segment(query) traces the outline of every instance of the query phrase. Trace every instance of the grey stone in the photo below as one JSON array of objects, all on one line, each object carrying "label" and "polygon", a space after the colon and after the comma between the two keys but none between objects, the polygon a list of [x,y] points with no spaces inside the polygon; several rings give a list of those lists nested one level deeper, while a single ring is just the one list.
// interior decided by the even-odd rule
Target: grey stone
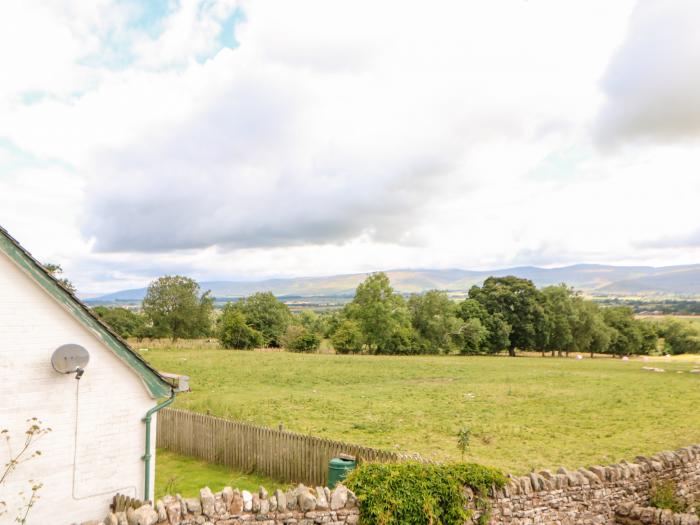
[{"label": "grey stone", "polygon": [[270,500],[266,499],[261,499],[260,502],[260,508],[259,510],[260,514],[266,514],[271,511],[270,510]]},{"label": "grey stone", "polygon": [[280,512],[285,512],[287,509],[287,504],[286,495],[278,488],[275,492],[274,496],[276,500],[277,504],[277,510]]},{"label": "grey stone", "polygon": [[316,508],[319,510],[329,510],[329,504],[325,491],[323,487],[316,487]]},{"label": "grey stone", "polygon": [[345,508],[352,508],[357,507],[358,503],[357,497],[356,496],[352,491],[348,490],[348,497]]},{"label": "grey stone", "polygon": [[186,505],[186,510],[190,513],[195,514],[193,515],[198,515],[202,514],[202,506],[200,500],[197,498],[185,498],[184,501]]},{"label": "grey stone", "polygon": [[158,515],[158,522],[163,522],[167,520],[167,516],[166,511],[164,504],[162,500],[157,500],[156,505],[156,511]]},{"label": "grey stone", "polygon": [[135,514],[135,510],[131,507],[128,507],[126,511],[126,520],[127,518],[128,525],[138,525],[137,522],[137,518]]},{"label": "grey stone", "polygon": [[338,484],[331,494],[330,503],[330,510],[336,510],[344,508],[348,498],[348,490],[344,485]]},{"label": "grey stone", "polygon": [[246,512],[250,512],[252,509],[252,501],[253,497],[251,493],[247,490],[243,490],[241,494],[242,495],[243,503],[243,510]]},{"label": "grey stone", "polygon": [[307,489],[297,496],[297,503],[299,508],[302,512],[306,512],[314,510],[317,502],[315,498]]},{"label": "grey stone", "polygon": [[258,493],[261,500],[266,499],[267,499],[269,495],[268,492],[264,486],[260,486],[259,489]]},{"label": "grey stone", "polygon": [[181,503],[177,500],[167,505],[166,510],[167,520],[170,525],[180,525],[181,521],[182,514]]},{"label": "grey stone", "polygon": [[228,486],[227,486],[222,489],[222,499],[224,503],[227,507],[229,507],[233,499],[233,491],[232,487]]},{"label": "grey stone", "polygon": [[294,490],[289,490],[285,493],[286,501],[287,505],[286,506],[287,510],[295,510],[297,507],[297,493],[296,489]]},{"label": "grey stone", "polygon": [[144,505],[135,510],[134,514],[136,517],[136,525],[156,525],[158,521],[158,513],[149,505]]},{"label": "grey stone", "polygon": [[205,487],[200,490],[200,497],[202,512],[205,516],[212,518],[216,515],[215,508],[215,498],[210,488],[209,487]]}]

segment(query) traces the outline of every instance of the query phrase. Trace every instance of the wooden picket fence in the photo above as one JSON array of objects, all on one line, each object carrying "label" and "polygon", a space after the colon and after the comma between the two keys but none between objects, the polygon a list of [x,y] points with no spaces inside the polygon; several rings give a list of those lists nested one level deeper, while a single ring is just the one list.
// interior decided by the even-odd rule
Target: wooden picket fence
[{"label": "wooden picket fence", "polygon": [[157,446],[180,454],[231,467],[242,472],[258,473],[286,483],[301,483],[324,486],[328,483],[327,474],[329,460],[342,454],[354,456],[359,461],[396,462],[410,460],[425,462],[429,461],[417,455],[408,455],[340,442],[313,436],[305,435],[178,409],[166,408],[159,412],[157,426]]}]

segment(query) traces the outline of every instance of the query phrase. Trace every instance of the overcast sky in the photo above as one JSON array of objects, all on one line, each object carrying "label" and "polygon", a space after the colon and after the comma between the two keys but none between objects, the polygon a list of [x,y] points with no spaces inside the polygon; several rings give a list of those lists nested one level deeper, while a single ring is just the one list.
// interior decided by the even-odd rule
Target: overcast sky
[{"label": "overcast sky", "polygon": [[181,273],[203,280],[330,274],[396,268],[490,268],[517,265],[561,265],[579,262],[662,265],[700,262],[700,7],[698,0],[529,0],[373,1],[99,0],[10,0],[0,5],[0,223],[40,260],[60,263],[83,294],[141,286],[162,273]]}]

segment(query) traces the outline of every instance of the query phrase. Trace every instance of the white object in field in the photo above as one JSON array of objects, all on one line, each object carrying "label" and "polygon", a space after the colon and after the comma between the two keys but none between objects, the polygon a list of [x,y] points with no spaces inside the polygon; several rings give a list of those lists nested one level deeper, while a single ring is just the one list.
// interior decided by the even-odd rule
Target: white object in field
[{"label": "white object in field", "polygon": [[647,356],[643,356],[642,359],[644,362],[648,362],[649,361],[649,357]]},{"label": "white object in field", "polygon": [[624,356],[622,359],[622,361],[629,361],[629,357],[628,356]]},{"label": "white object in field", "polygon": [[582,360],[583,358],[583,356],[579,354],[576,357],[577,360]]}]

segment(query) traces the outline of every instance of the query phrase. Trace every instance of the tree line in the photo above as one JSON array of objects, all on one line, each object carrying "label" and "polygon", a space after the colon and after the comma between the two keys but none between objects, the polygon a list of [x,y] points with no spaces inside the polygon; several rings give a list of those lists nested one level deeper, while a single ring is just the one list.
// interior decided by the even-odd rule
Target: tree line
[{"label": "tree line", "polygon": [[294,314],[270,292],[260,292],[215,310],[209,292],[202,293],[197,282],[185,277],[168,276],[155,280],[149,287],[140,313],[121,308],[96,307],[95,311],[123,337],[163,337],[180,338],[217,337],[224,348],[283,347],[291,351],[306,352],[316,351],[324,338],[328,339],[338,353],[362,353],[392,355],[433,354],[494,354],[506,351],[513,356],[518,351],[538,351],[555,355],[604,353],[618,356],[646,354],[656,351],[660,337],[664,340],[664,353],[700,353],[700,333],[693,325],[674,319],[652,321],[636,318],[633,310],[625,306],[602,307],[563,284],[539,289],[529,280],[515,277],[490,277],[480,286],[473,286],[463,301],[452,301],[444,291],[434,290],[405,297],[394,290],[386,273],[369,275],[357,288],[353,300],[340,310],[318,314],[310,310]]}]

